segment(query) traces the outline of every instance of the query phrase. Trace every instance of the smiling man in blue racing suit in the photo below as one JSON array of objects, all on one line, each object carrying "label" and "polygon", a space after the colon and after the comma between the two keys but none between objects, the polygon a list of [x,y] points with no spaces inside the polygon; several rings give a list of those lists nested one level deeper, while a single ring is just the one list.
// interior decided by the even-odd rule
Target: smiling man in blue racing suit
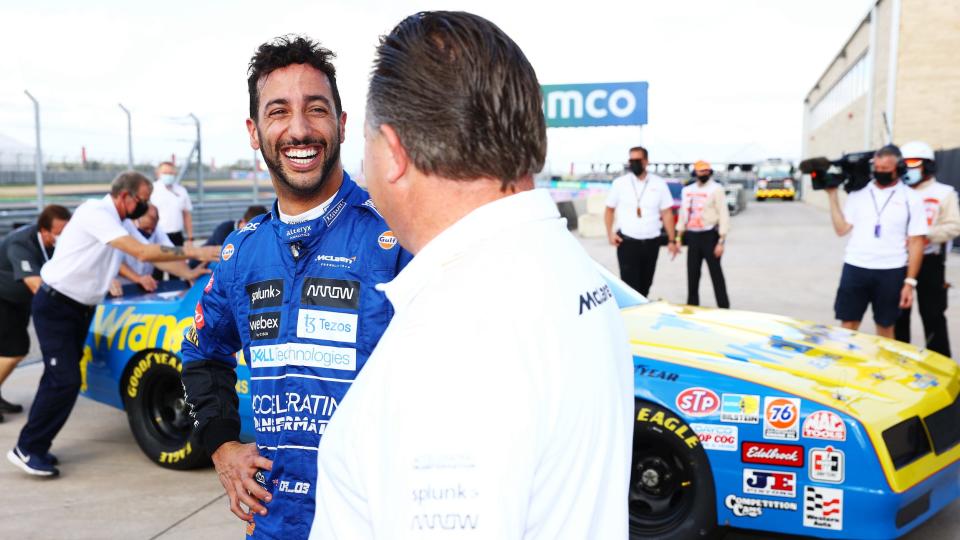
[{"label": "smiling man in blue racing suit", "polygon": [[[256,218],[226,238],[219,263],[196,308],[193,327],[188,330],[183,345],[183,383],[200,438],[212,458],[234,514],[249,523],[247,533],[257,538],[299,538],[308,536],[314,515],[317,446],[330,418],[380,338],[393,313],[383,293],[374,288],[376,284],[391,281],[411,256],[401,248],[367,195],[344,172],[338,156],[346,119],[337,90],[331,52],[303,37],[283,37],[261,46],[251,61],[249,79],[251,110],[247,122],[252,148],[261,150],[279,198],[270,212]],[[241,350],[250,368],[250,383],[256,443],[241,444],[234,354]]]}]

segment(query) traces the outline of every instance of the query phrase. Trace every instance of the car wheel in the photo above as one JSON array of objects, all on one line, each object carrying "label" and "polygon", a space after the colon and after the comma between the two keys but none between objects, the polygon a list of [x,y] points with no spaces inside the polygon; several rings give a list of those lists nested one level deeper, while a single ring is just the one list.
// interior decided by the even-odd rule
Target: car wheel
[{"label": "car wheel", "polygon": [[165,468],[180,470],[190,469],[206,465],[210,462],[194,430],[180,377],[181,363],[177,355],[161,350],[150,350],[138,355],[132,359],[123,386],[123,395],[129,423],[134,436],[141,449],[151,461]]},{"label": "car wheel", "polygon": [[636,401],[632,461],[629,497],[630,527],[630,540],[650,539],[663,540],[686,540],[715,538],[717,532],[717,523],[713,477],[707,457],[696,435],[683,420],[668,410],[651,403]]}]

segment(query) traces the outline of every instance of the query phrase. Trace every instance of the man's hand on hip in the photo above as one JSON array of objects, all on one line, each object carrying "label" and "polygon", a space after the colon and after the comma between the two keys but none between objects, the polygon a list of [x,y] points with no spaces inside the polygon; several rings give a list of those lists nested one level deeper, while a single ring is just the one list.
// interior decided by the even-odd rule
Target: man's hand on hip
[{"label": "man's hand on hip", "polygon": [[[239,518],[248,522],[253,522],[253,513],[266,516],[267,510],[260,502],[269,503],[272,497],[263,487],[254,480],[254,476],[259,469],[270,471],[272,467],[272,461],[259,455],[258,451],[254,443],[243,444],[238,442],[228,442],[221,445],[211,456],[220,481],[229,497],[231,511]],[[241,503],[248,508],[246,512],[243,508]]]}]

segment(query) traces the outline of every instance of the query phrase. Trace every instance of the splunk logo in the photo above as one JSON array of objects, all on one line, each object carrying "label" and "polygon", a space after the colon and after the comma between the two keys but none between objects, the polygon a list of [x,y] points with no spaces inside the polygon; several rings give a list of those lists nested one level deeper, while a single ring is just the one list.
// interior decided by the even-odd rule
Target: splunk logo
[{"label": "splunk logo", "polygon": [[571,127],[617,125],[642,125],[647,123],[647,82],[627,82],[625,83],[610,83],[551,85],[542,85],[543,103],[547,127]]}]

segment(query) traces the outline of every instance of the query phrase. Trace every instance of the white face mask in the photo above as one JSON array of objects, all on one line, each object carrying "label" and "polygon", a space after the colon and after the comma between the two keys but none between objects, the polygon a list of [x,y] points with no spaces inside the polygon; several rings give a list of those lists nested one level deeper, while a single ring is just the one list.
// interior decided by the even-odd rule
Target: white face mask
[{"label": "white face mask", "polygon": [[176,176],[172,174],[163,174],[159,176],[159,180],[164,184],[169,186],[176,183]]},{"label": "white face mask", "polygon": [[917,184],[922,181],[922,173],[921,168],[918,167],[914,168],[909,168],[905,176],[905,180],[907,184],[912,186]]}]

